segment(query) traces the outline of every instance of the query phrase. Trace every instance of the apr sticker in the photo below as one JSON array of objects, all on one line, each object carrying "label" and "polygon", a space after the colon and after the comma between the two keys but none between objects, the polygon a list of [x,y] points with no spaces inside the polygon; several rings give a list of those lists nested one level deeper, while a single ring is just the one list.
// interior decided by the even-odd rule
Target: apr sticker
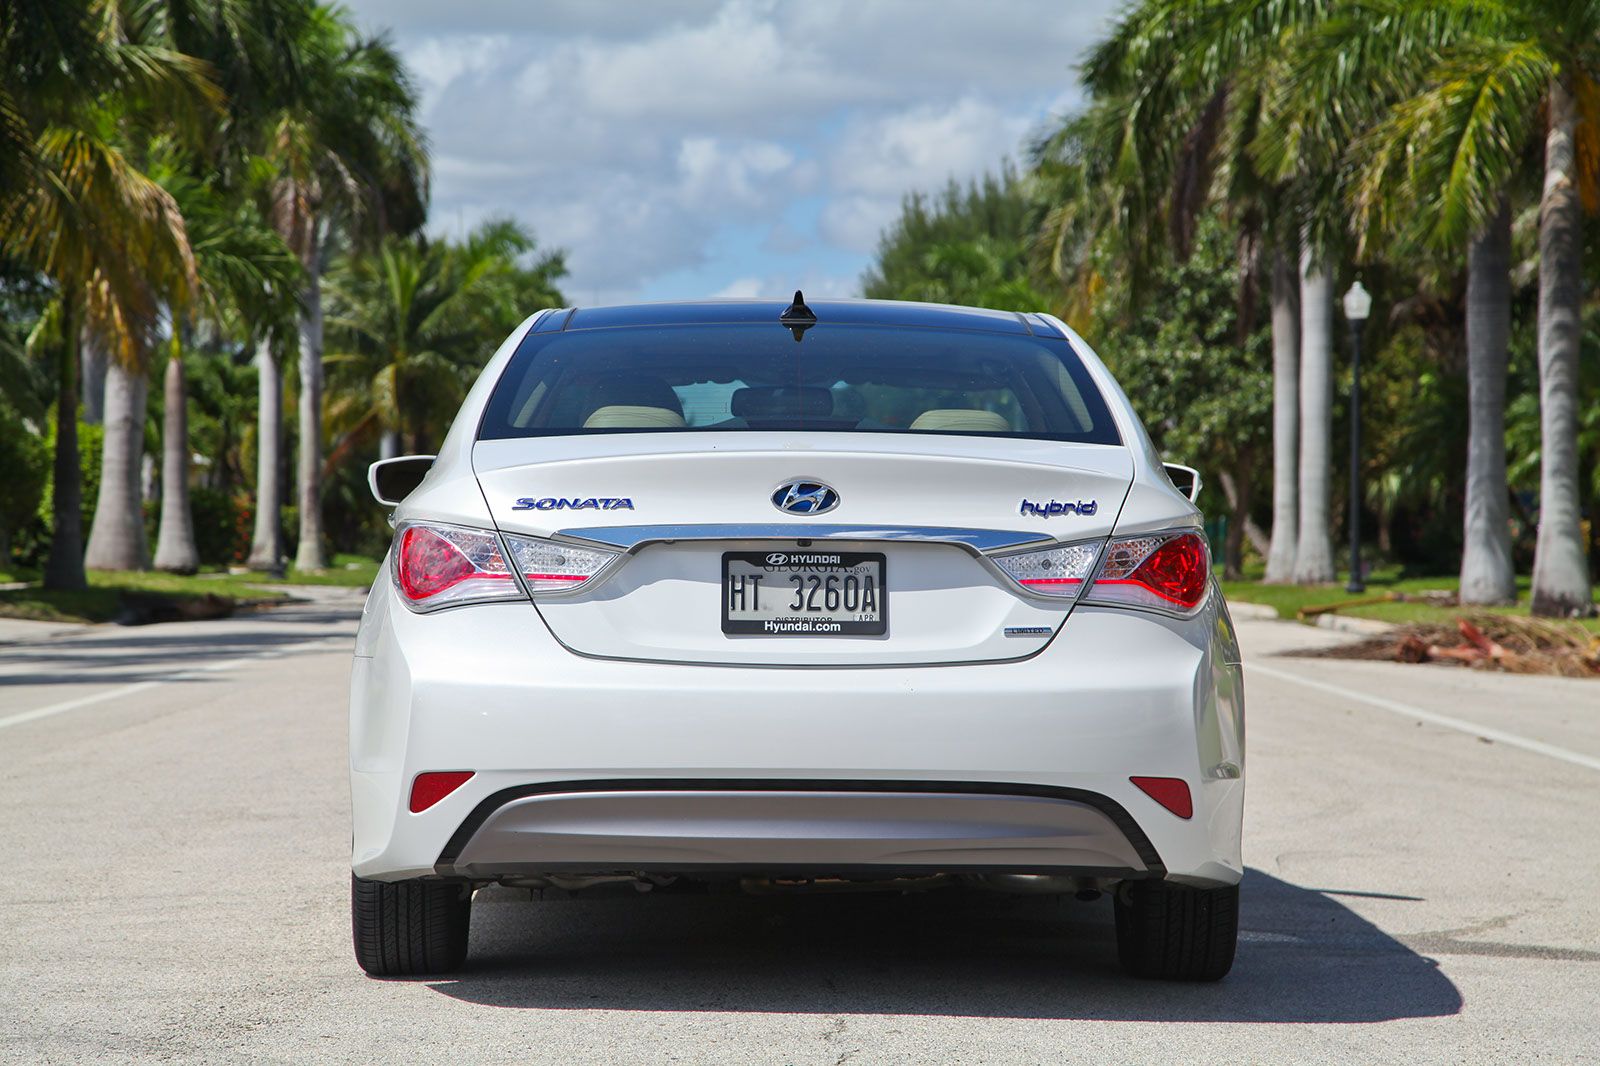
[{"label": "apr sticker", "polygon": [[1053,499],[1048,502],[1031,502],[1025,498],[1021,500],[1020,514],[1045,518],[1070,514],[1088,517],[1097,513],[1098,505],[1096,500],[1068,502],[1057,501]]},{"label": "apr sticker", "polygon": [[606,510],[635,509],[631,498],[548,498],[518,498],[511,509],[516,511],[537,510],[580,510],[587,509]]}]

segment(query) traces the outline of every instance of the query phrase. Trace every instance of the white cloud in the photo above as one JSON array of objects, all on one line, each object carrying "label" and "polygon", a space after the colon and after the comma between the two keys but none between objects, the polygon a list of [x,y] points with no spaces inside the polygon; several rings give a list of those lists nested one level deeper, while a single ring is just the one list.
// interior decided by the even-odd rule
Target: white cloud
[{"label": "white cloud", "polygon": [[461,34],[427,40],[407,50],[405,56],[408,66],[425,94],[436,93],[464,74],[483,65],[486,58],[502,56],[511,45],[511,38],[504,34]]},{"label": "white cloud", "polygon": [[899,207],[898,199],[886,196],[845,195],[834,198],[824,207],[819,222],[819,229],[824,239],[840,247],[864,254],[872,252],[876,247],[881,233],[896,217]]},{"label": "white cloud", "polygon": [[767,141],[730,145],[709,137],[689,137],[679,147],[678,165],[682,201],[725,210],[731,207],[763,207],[795,177],[793,154],[781,146]]},{"label": "white cloud", "polygon": [[799,276],[740,277],[713,294],[715,298],[753,298],[790,299],[797,287],[803,291],[808,300],[846,298],[859,294],[856,279],[815,273],[806,273]]},{"label": "white cloud", "polygon": [[732,0],[704,25],[672,26],[657,35],[620,44],[585,43],[576,52],[575,90],[595,113],[603,117],[743,125],[752,121],[783,122],[783,109],[841,105],[871,92],[871,83],[830,63],[816,41],[788,37],[771,14],[741,0]]},{"label": "white cloud", "polygon": [[925,0],[807,0],[805,4],[758,0],[542,0],[538,5],[504,0],[442,6],[430,0],[353,0],[358,21],[370,29],[388,25],[417,77],[434,154],[434,227],[451,232],[492,215],[512,215],[532,225],[544,246],[568,249],[573,299],[627,298],[660,279],[730,278],[727,288],[789,277],[766,294],[786,295],[801,276],[847,293],[905,193],[976,175],[1018,152],[1022,137],[1072,99],[1073,61],[1097,33],[1116,0],[1063,5],[1053,0],[990,0],[983,4],[926,5]]},{"label": "white cloud", "polygon": [[903,197],[910,191],[934,189],[951,180],[966,181],[996,167],[1005,156],[1014,157],[1024,135],[1041,117],[1036,114],[1009,114],[998,106],[969,96],[944,105],[922,105],[858,120],[847,128],[831,152],[828,175],[837,194],[823,211],[819,226],[824,237],[837,245],[864,253],[873,251],[883,230],[897,217]]},{"label": "white cloud", "polygon": [[1032,114],[1009,114],[998,105],[968,96],[944,105],[921,105],[854,123],[845,132],[831,156],[830,170],[835,186],[845,191],[899,197],[911,189],[942,183],[950,177],[964,178],[995,167],[1003,156],[1014,156],[1025,132],[1040,118]]},{"label": "white cloud", "polygon": [[744,277],[735,280],[712,295],[717,298],[752,298],[766,294],[764,284],[760,278],[752,277]]}]

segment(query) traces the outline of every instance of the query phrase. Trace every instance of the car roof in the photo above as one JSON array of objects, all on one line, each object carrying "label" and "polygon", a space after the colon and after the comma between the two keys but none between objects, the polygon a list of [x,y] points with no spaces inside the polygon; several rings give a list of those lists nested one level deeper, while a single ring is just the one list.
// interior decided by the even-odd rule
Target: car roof
[{"label": "car roof", "polygon": [[[817,323],[931,328],[1061,337],[1059,330],[1037,314],[928,303],[876,300],[817,300],[805,302],[817,316]],[[791,305],[789,300],[756,298],[664,302],[567,309],[543,317],[533,332],[544,332],[632,327],[735,324],[769,322],[778,327],[780,314]]]}]

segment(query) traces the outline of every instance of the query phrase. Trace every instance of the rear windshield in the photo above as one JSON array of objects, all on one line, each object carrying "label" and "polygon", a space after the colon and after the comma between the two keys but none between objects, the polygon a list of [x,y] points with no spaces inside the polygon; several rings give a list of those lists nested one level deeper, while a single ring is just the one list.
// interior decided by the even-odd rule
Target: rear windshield
[{"label": "rear windshield", "polygon": [[596,433],[740,431],[926,433],[1035,438],[1099,444],[1121,443],[1104,402],[1071,346],[1064,339],[918,328],[820,324],[806,331],[800,343],[781,326],[762,324],[625,327],[528,334],[497,383],[480,426],[479,440]]}]

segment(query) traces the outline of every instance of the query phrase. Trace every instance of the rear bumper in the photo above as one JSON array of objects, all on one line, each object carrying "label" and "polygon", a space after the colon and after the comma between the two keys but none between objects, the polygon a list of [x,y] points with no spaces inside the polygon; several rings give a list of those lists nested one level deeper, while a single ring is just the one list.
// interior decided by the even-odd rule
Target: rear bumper
[{"label": "rear bumper", "polygon": [[[513,798],[556,792],[630,791],[893,790],[918,794],[956,790],[1083,800],[1094,810],[1120,809],[1129,821],[1116,827],[1149,873],[1200,885],[1236,883],[1242,873],[1243,709],[1240,669],[1228,661],[1214,608],[1187,622],[1130,611],[1079,607],[1056,639],[1035,657],[1017,662],[941,667],[757,668],[604,661],[575,656],[555,642],[530,604],[481,605],[419,617],[390,602],[387,582],[374,590],[358,642],[352,684],[350,752],[353,810],[353,869],[362,877],[388,880],[464,871],[446,848],[476,816]],[[743,845],[709,831],[705,805],[656,837],[626,829],[628,819],[647,818],[649,805],[632,802],[611,830],[606,867],[637,869],[682,847],[722,866],[788,856],[751,824],[730,831]],[[1040,854],[997,861],[995,836],[959,827],[994,813],[952,814],[948,807],[938,816],[954,823],[941,862],[1017,870],[1098,869],[1101,859],[1065,858],[1070,818],[1043,835]],[[839,822],[833,807],[834,829],[809,836],[818,856],[836,842],[835,867],[849,854],[866,866],[905,865],[907,828],[891,828],[877,838]],[[553,837],[589,848],[570,861],[588,864],[602,857],[582,832],[518,832],[510,820],[492,857],[464,864],[558,861]],[[408,811],[410,783],[417,772],[471,769],[468,783],[425,812]],[[1195,798],[1193,818],[1175,817],[1129,782],[1135,774],[1182,778]],[[791,839],[812,812],[801,812],[775,839]],[[518,860],[510,840],[541,848]]]},{"label": "rear bumper", "polygon": [[1158,854],[1126,811],[1104,797],[1061,789],[1033,789],[1022,793],[957,784],[874,782],[834,783],[822,788],[811,782],[729,782],[688,780],[557,784],[508,789],[483,800],[452,837],[439,857],[438,874],[479,879],[564,872],[642,871],[659,873],[872,874],[879,876],[935,871],[1063,872],[1123,879],[1163,875]]}]

